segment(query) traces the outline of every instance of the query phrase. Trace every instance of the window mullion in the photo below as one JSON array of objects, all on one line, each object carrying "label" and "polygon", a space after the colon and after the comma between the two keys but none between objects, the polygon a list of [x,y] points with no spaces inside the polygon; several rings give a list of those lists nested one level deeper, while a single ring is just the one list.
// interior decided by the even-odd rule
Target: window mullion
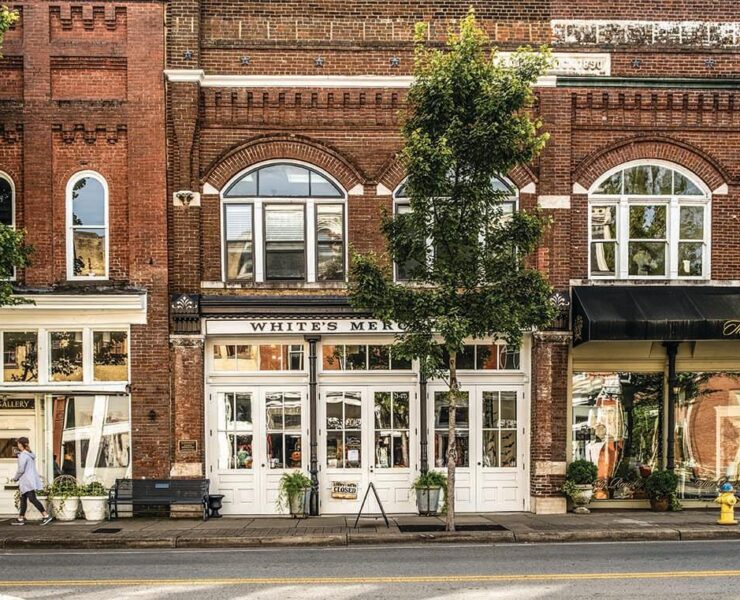
[{"label": "window mullion", "polygon": [[619,201],[618,208],[618,231],[617,229],[618,251],[619,255],[618,260],[617,271],[619,279],[627,279],[629,271],[629,203],[626,196],[622,196]]},{"label": "window mullion", "polygon": [[678,198],[674,195],[670,200],[668,206],[668,219],[666,235],[668,259],[669,262],[668,267],[669,278],[674,279],[678,278],[678,252],[680,233],[680,212]]}]

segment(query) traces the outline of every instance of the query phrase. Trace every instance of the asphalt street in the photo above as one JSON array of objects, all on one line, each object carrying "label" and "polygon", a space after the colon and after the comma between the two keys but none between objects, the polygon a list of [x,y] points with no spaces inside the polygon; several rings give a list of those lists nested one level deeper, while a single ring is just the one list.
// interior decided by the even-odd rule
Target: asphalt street
[{"label": "asphalt street", "polygon": [[36,551],[3,551],[0,561],[0,600],[33,599],[100,600],[199,599],[261,600],[270,598],[333,599],[421,598],[435,600],[463,597],[482,600],[552,598],[584,599],[605,598],[692,598],[740,598],[740,541],[714,542],[659,542],[568,544],[433,545],[341,548],[281,548],[236,550]]}]

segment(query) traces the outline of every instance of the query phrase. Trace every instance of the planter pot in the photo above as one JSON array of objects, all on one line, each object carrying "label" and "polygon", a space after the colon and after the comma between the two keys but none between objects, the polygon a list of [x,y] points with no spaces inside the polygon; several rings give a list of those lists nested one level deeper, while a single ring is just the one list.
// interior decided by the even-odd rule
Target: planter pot
[{"label": "planter pot", "polygon": [[578,490],[571,495],[571,499],[575,507],[573,512],[577,514],[587,514],[591,511],[585,506],[591,502],[593,495],[593,486],[590,484],[581,484],[574,487]]},{"label": "planter pot", "polygon": [[210,518],[220,518],[223,516],[219,512],[222,508],[222,504],[224,495],[216,494],[212,494],[208,497],[209,501]]},{"label": "planter pot", "polygon": [[84,496],[80,498],[86,521],[102,521],[106,519],[107,496]]},{"label": "planter pot", "polygon": [[420,515],[427,516],[432,516],[438,513],[439,502],[442,489],[443,488],[438,487],[434,488],[416,488],[416,494],[417,508]]},{"label": "planter pot", "polygon": [[671,503],[670,498],[650,498],[650,503],[652,511],[657,512],[667,512],[669,509]]},{"label": "planter pot", "polygon": [[307,488],[300,492],[295,494],[294,496],[290,498],[290,513],[295,518],[305,517],[308,511],[311,488]]},{"label": "planter pot", "polygon": [[51,503],[54,517],[60,521],[72,521],[76,519],[79,506],[79,497],[69,497],[65,499],[61,498],[52,498]]}]

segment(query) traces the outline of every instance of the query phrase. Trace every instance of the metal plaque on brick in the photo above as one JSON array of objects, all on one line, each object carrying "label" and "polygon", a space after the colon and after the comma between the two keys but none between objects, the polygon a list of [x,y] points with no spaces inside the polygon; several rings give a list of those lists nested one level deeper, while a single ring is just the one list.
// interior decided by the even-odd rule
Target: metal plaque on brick
[{"label": "metal plaque on brick", "polygon": [[331,482],[331,497],[337,499],[341,499],[356,500],[358,496],[358,484],[355,482]]},{"label": "metal plaque on brick", "polygon": [[198,450],[198,444],[197,440],[178,440],[178,448],[179,452],[184,453],[196,453]]}]

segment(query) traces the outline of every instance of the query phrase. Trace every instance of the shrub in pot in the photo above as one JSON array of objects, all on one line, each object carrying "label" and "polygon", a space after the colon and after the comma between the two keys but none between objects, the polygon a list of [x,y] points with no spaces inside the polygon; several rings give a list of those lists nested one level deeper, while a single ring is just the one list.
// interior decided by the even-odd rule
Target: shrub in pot
[{"label": "shrub in pot", "polygon": [[445,493],[447,485],[447,478],[445,474],[439,471],[428,470],[417,477],[412,486],[416,494],[417,508],[420,515],[430,516],[437,514],[439,505],[440,495]]},{"label": "shrub in pot", "polygon": [[566,480],[562,490],[572,501],[575,506],[574,512],[580,514],[586,514],[590,512],[586,505],[590,502],[593,495],[593,485],[597,478],[598,471],[596,465],[587,460],[578,460],[569,464],[566,473]]},{"label": "shrub in pot", "polygon": [[664,512],[671,508],[678,484],[678,478],[672,471],[666,470],[654,470],[647,478],[644,485],[645,489],[649,496],[652,510],[658,512]]},{"label": "shrub in pot", "polygon": [[285,472],[280,480],[278,497],[276,502],[278,510],[282,510],[289,509],[290,513],[294,518],[306,515],[309,502],[312,484],[310,478],[300,471]]},{"label": "shrub in pot", "polygon": [[101,521],[105,519],[108,496],[108,491],[102,483],[94,481],[80,487],[81,494],[80,499],[86,520],[91,521]]},{"label": "shrub in pot", "polygon": [[79,506],[81,491],[79,483],[74,477],[65,475],[57,478],[48,486],[44,490],[51,506],[55,518],[61,521],[71,521],[76,519]]}]

